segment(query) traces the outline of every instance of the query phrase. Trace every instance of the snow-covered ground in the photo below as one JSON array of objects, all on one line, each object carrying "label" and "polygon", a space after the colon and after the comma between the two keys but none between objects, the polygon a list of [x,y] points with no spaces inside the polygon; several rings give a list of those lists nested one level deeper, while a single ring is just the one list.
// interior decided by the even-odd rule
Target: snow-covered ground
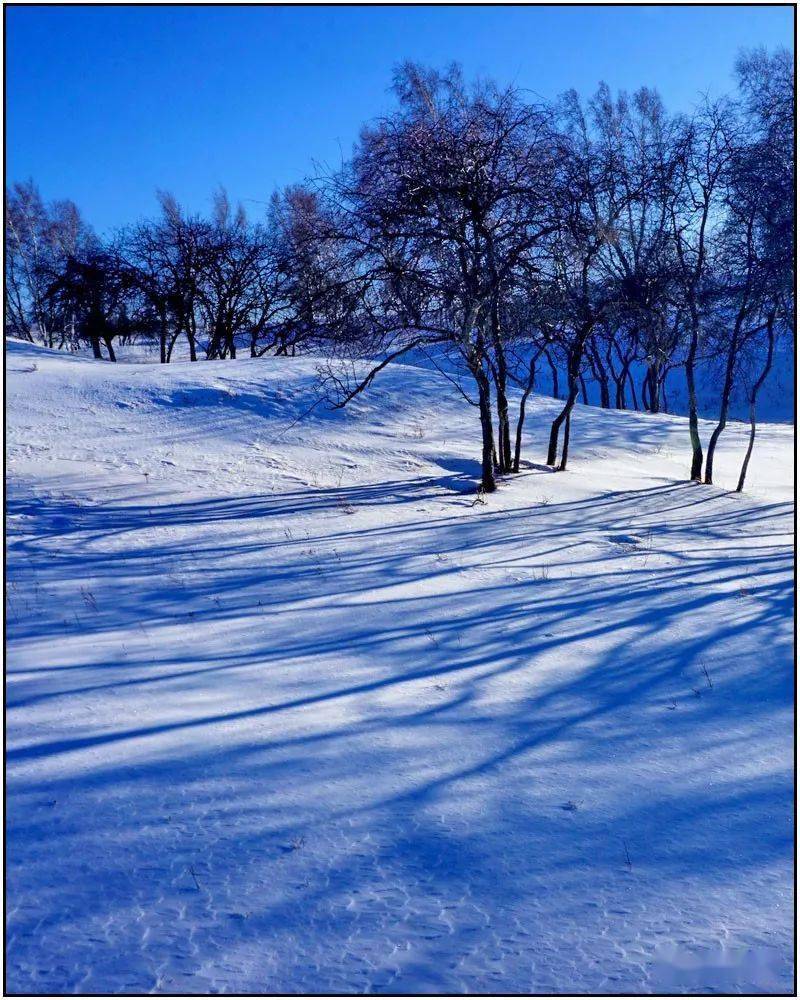
[{"label": "snow-covered ground", "polygon": [[570,471],[556,475],[539,465],[554,401],[537,396],[529,422],[525,471],[480,505],[469,491],[477,474],[477,414],[435,373],[397,365],[345,411],[304,413],[313,401],[316,361],[298,358],[159,366],[94,362],[11,342],[7,347],[8,596],[7,781],[7,989],[12,992],[790,992],[792,988],[792,427],[761,427],[746,494],[732,494],[745,432],[731,425],[719,446],[719,488],[686,484],[687,442],[683,418],[577,408]]}]

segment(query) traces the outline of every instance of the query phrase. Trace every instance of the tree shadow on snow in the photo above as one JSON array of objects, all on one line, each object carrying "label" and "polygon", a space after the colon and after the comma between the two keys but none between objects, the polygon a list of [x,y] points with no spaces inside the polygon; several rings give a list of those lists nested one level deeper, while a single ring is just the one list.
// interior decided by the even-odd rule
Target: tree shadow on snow
[{"label": "tree shadow on snow", "polygon": [[[92,884],[93,919],[157,903],[165,881],[217,901],[202,935],[206,965],[225,962],[227,910],[249,908],[234,938],[256,946],[280,932],[342,943],[360,931],[353,893],[366,893],[374,920],[396,921],[407,888],[453,906],[464,954],[486,947],[486,916],[496,904],[532,906],[543,922],[529,931],[548,943],[548,921],[595,920],[590,910],[553,916],[536,894],[617,901],[625,879],[638,879],[627,919],[636,927],[656,922],[670,885],[719,885],[786,862],[791,855],[791,736],[787,728],[784,760],[734,772],[777,726],[789,726],[792,695],[792,509],[676,483],[512,510],[472,509],[431,477],[406,482],[150,505],[142,497],[93,505],[10,496],[8,513],[21,519],[9,547],[9,895],[12,904],[68,869],[70,892],[87,902]],[[437,960],[442,944],[434,928],[397,983],[363,972],[347,983],[318,970],[316,981],[281,958],[265,986],[447,990],[459,981]],[[107,707],[145,691],[161,708],[142,722]],[[37,917],[21,909],[13,925],[18,936],[33,932]],[[102,957],[116,941],[85,945]],[[90,639],[75,663],[70,644]],[[400,519],[373,518],[387,504]],[[78,860],[102,843],[84,872]],[[285,875],[305,857],[303,878]],[[110,970],[100,985],[119,985]]]}]

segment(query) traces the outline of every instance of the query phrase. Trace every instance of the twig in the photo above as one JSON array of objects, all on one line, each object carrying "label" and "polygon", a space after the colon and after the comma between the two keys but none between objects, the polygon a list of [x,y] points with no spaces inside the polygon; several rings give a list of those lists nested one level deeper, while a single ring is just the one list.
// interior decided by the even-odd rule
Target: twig
[{"label": "twig", "polygon": [[369,386],[377,374],[394,360],[399,357],[418,347],[424,342],[423,338],[416,338],[403,347],[391,353],[375,366],[361,382],[340,401],[332,405],[332,409],[339,409],[343,408],[354,398]]}]

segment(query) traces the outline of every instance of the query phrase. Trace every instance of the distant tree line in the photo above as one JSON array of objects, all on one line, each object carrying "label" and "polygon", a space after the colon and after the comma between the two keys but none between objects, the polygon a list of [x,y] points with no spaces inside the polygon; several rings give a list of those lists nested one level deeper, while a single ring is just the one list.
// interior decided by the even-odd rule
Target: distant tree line
[{"label": "distant tree line", "polygon": [[[314,351],[326,356],[321,382],[331,406],[345,406],[391,362],[415,351],[441,370],[479,412],[483,491],[495,490],[497,476],[519,471],[526,406],[538,372],[547,372],[563,405],[551,425],[546,462],[560,469],[567,468],[572,408],[592,381],[603,407],[664,410],[668,374],[683,372],[688,403],[691,479],[712,483],[716,444],[725,428],[735,387],[748,395],[751,431],[738,486],[742,490],[755,437],[757,398],[773,364],[777,338],[791,335],[794,322],[794,100],[792,59],[786,50],[743,54],[737,65],[738,91],[734,96],[704,101],[690,115],[669,115],[653,89],[614,96],[604,84],[587,103],[571,91],[554,103],[530,102],[523,93],[488,83],[467,86],[457,66],[441,73],[407,63],[395,73],[396,110],[363,129],[350,160],[329,176],[275,194],[262,221],[253,222],[220,191],[209,217],[186,213],[169,193],[159,193],[161,215],[100,240],[69,201],[44,204],[34,183],[16,184],[6,195],[6,333],[55,348],[91,347],[96,358],[116,359],[115,344],[145,341],[157,344],[161,362],[169,363],[180,341],[192,361]],[[696,382],[700,365],[717,373],[719,417],[705,448],[700,436]]]}]

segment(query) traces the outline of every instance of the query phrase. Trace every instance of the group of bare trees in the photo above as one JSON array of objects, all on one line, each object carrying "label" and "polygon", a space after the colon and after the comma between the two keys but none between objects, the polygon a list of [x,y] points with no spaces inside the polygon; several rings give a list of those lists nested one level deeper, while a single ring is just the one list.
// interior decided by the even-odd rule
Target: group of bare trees
[{"label": "group of bare trees", "polygon": [[100,240],[82,221],[77,207],[68,201],[45,206],[34,183],[16,184],[6,197],[6,334],[56,347],[92,347],[95,357],[116,360],[114,342],[144,341],[158,343],[161,363],[171,362],[177,342],[185,343],[190,360],[235,358],[244,346],[256,357],[271,351],[285,355],[321,336],[324,329],[337,321],[329,313],[336,306],[330,290],[331,264],[324,243],[317,240],[320,229],[317,194],[298,187],[274,196],[265,222],[250,222],[241,207],[233,209],[224,191],[215,194],[210,218],[185,213],[170,193],[159,193],[160,216],[117,232],[110,240]]},{"label": "group of bare trees", "polygon": [[[545,375],[563,404],[551,426],[546,462],[567,468],[572,410],[591,382],[603,407],[665,410],[667,376],[684,375],[691,445],[690,478],[712,483],[716,443],[726,424],[735,387],[748,396],[752,432],[738,487],[742,489],[755,435],[757,399],[775,357],[776,340],[792,330],[794,319],[794,71],[789,53],[756,51],[739,59],[737,95],[703,103],[690,115],[669,115],[654,90],[615,96],[604,86],[585,104],[573,91],[553,104],[535,103],[513,89],[466,84],[457,67],[440,74],[407,64],[395,74],[396,109],[363,129],[351,159],[328,177],[274,195],[264,221],[252,222],[219,192],[209,218],[187,214],[170,195],[160,194],[161,214],[100,242],[70,202],[44,206],[33,184],[17,185],[6,196],[6,322],[9,333],[54,347],[89,345],[114,361],[114,341],[139,338],[158,343],[161,362],[170,362],[177,342],[186,343],[190,360],[234,358],[243,348],[253,356],[313,349],[327,357],[321,381],[333,406],[344,406],[395,359],[415,355],[436,366],[479,411],[483,491],[495,490],[497,476],[519,472],[526,406],[537,379]],[[717,375],[719,416],[704,453],[698,416],[697,381],[699,370]]]}]

